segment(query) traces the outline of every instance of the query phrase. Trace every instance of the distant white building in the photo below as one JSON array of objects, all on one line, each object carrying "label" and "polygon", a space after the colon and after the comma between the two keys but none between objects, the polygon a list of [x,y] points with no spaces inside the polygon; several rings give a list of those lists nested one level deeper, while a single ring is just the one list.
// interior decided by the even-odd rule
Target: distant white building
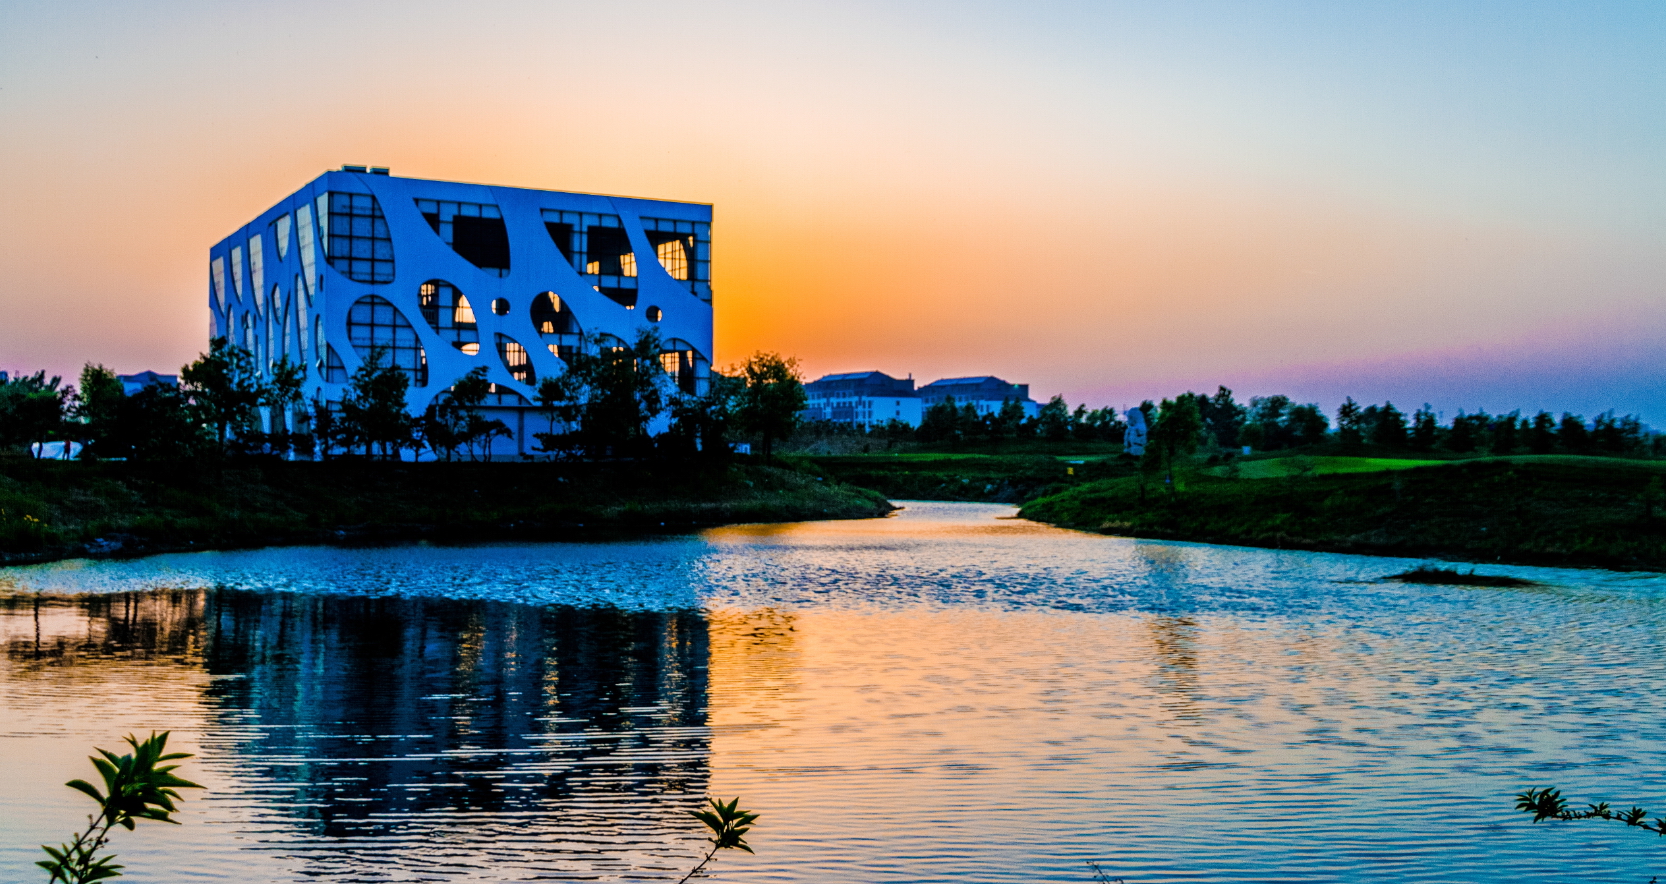
[{"label": "distant white building", "polygon": [[1013,384],[992,376],[940,379],[920,388],[918,393],[921,409],[927,409],[951,396],[959,407],[970,404],[980,415],[999,412],[1007,400],[1017,401],[1023,409],[1026,419],[1038,416],[1041,406],[1030,398],[1028,384]]},{"label": "distant white building", "polygon": [[897,379],[878,371],[826,375],[804,386],[808,401],[803,414],[804,419],[870,426],[884,425],[893,419],[911,426],[919,426],[922,414],[921,402],[912,379]]}]

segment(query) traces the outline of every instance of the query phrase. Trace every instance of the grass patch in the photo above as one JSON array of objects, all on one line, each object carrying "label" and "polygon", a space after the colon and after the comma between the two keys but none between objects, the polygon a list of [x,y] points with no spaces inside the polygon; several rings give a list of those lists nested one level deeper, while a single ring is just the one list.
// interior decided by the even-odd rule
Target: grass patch
[{"label": "grass patch", "polygon": [[1587,565],[1626,569],[1666,570],[1666,514],[1648,499],[1647,484],[1661,472],[1658,463],[1591,457],[1574,462],[1513,459],[1481,459],[1394,471],[1338,473],[1249,481],[1198,473],[1187,476],[1173,496],[1152,483],[1142,496],[1137,478],[1114,478],[1069,488],[1026,504],[1020,515],[1042,522],[1114,534],[1260,546],[1526,564]]},{"label": "grass patch", "polygon": [[1500,575],[1477,574],[1473,568],[1466,573],[1453,569],[1446,569],[1429,566],[1420,566],[1412,570],[1382,578],[1386,580],[1405,583],[1494,587],[1527,587],[1543,585],[1535,581]]},{"label": "grass patch", "polygon": [[805,470],[747,464],[704,469],[682,464],[425,463],[413,464],[343,461],[317,463],[243,462],[214,466],[9,460],[0,465],[0,563],[42,560],[100,552],[143,553],[174,549],[223,548],[354,539],[551,540],[605,532],[675,531],[740,522],[876,517],[893,509],[883,495]]},{"label": "grass patch", "polygon": [[1294,456],[1242,461],[1211,467],[1206,470],[1209,475],[1250,479],[1284,478],[1308,474],[1319,475],[1391,471],[1450,464],[1454,461],[1342,456]]}]

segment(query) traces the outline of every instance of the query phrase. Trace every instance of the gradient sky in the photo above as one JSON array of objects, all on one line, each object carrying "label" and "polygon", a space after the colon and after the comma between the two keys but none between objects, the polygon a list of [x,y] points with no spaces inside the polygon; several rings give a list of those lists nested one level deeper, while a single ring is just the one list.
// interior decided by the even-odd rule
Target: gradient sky
[{"label": "gradient sky", "polygon": [[1242,397],[1279,391],[1332,408],[1345,395],[1415,407],[1637,412],[1666,427],[1666,3],[1476,3],[812,4],[30,3],[0,3],[0,367],[74,373],[89,359],[122,371],[173,370],[205,347],[208,247],[319,173],[346,163],[389,165],[396,175],[712,202],[718,366],[761,348],[799,356],[808,375],[874,368],[919,379],[989,373],[1098,407],[1230,384]]}]

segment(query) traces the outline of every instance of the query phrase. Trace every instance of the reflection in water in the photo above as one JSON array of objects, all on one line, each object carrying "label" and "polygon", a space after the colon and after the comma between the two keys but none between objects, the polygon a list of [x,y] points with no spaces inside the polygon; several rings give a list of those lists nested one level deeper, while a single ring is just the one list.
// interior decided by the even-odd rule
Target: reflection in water
[{"label": "reflection in water", "polygon": [[[440,873],[449,865],[481,866],[480,839],[493,844],[489,875],[593,875],[599,868],[656,878],[684,865],[693,851],[685,811],[707,792],[709,741],[705,726],[707,627],[696,612],[630,612],[427,599],[275,595],[216,589],[83,597],[70,600],[7,598],[6,611],[48,621],[37,633],[7,633],[7,657],[37,675],[120,660],[161,660],[206,669],[212,677],[201,700],[219,726],[202,740],[203,763],[225,778],[210,800],[259,804],[253,829],[266,849],[288,855],[301,875],[375,872],[394,881]],[[450,844],[459,825],[469,828],[469,845]]]},{"label": "reflection in water", "polygon": [[1196,657],[1197,623],[1191,618],[1156,614],[1146,621],[1154,649],[1154,658],[1157,663],[1157,690],[1165,697],[1161,706],[1173,714],[1177,723],[1197,723],[1200,716],[1198,705],[1198,663]]},{"label": "reflection in water", "polygon": [[1646,800],[1666,790],[1655,752],[1666,735],[1666,681],[1647,662],[1666,654],[1666,577],[1499,567],[1551,586],[1527,591],[1375,583],[1414,562],[1105,538],[995,518],[1011,509],[977,504],[913,504],[896,519],[715,530],[698,536],[605,543],[258,550],[0,570],[0,880],[34,880],[34,845],[62,837],[85,803],[61,784],[85,773],[84,748],[131,731],[172,728],[206,793],[186,801],[183,827],[158,827],[117,847],[133,882],[677,880],[699,854],[699,827],[683,814],[705,794],[738,795],[762,814],[753,856],[726,857],[717,878],[737,882],[1004,884],[1084,881],[1087,858],[1131,882],[1646,880],[1660,847],[1614,826],[1559,833],[1516,816],[1509,797],[1529,784],[1555,783],[1591,799]]}]

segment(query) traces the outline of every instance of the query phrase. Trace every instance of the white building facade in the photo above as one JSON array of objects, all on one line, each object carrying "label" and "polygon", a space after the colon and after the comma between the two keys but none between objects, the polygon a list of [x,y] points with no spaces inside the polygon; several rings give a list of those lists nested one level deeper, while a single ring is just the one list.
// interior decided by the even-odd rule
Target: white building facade
[{"label": "white building facade", "polygon": [[970,377],[941,379],[919,388],[920,403],[926,409],[951,397],[957,406],[971,405],[978,414],[983,415],[999,412],[1007,401],[1015,401],[1020,405],[1026,418],[1039,416],[1040,405],[1029,397],[1029,384],[1013,384],[993,376]]},{"label": "white building facade", "polygon": [[563,373],[564,359],[596,333],[628,344],[642,328],[656,328],[666,348],[660,362],[685,392],[702,392],[708,381],[713,331],[709,205],[392,177],[382,168],[347,166],[319,177],[210,248],[210,333],[248,349],[263,373],[284,358],[308,368],[305,396],[338,402],[351,375],[377,347],[410,376],[409,409],[417,415],[468,371],[484,365],[494,390],[491,404],[516,435],[493,454],[526,453],[535,443],[529,433],[544,429],[542,416],[528,415],[539,379]]},{"label": "white building facade", "polygon": [[893,419],[911,426],[918,426],[922,416],[921,402],[912,379],[897,379],[878,371],[827,375],[805,385],[807,404],[803,414],[804,419],[869,426],[884,425]]}]

